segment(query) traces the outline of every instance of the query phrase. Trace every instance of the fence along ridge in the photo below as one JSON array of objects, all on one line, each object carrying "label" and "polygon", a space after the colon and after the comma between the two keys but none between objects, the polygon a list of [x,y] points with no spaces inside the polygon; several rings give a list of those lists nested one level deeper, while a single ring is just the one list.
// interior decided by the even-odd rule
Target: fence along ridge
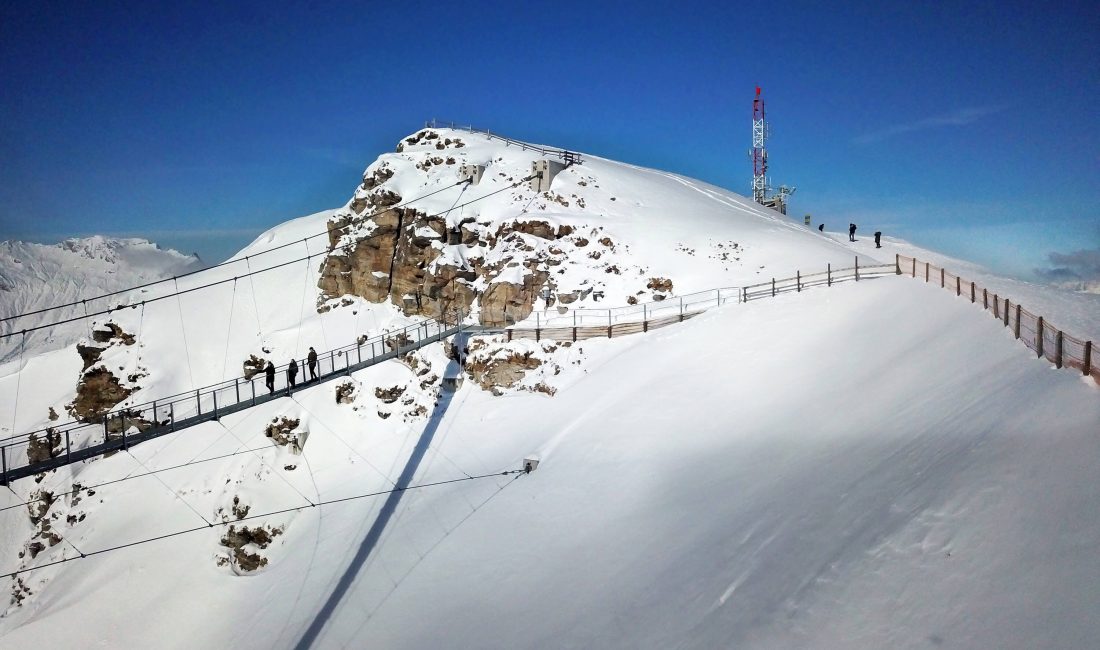
[{"label": "fence along ridge", "polygon": [[895,270],[898,275],[907,275],[915,279],[923,278],[927,284],[938,283],[942,289],[950,291],[989,312],[1013,332],[1015,338],[1036,353],[1037,357],[1046,359],[1059,369],[1079,370],[1083,376],[1091,378],[1100,386],[1100,364],[1095,360],[1093,342],[1072,336],[1049,322],[1045,317],[1032,313],[1010,299],[979,285],[928,261],[921,261],[914,257],[897,254],[895,258]]}]

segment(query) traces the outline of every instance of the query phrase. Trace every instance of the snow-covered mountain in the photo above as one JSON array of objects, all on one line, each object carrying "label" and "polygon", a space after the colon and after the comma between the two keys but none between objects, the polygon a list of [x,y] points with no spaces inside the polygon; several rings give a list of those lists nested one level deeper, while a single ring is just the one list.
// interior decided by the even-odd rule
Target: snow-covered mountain
[{"label": "snow-covered mountain", "polygon": [[[145,239],[93,237],[68,239],[54,246],[16,241],[0,241],[0,318],[10,316],[113,292],[201,268],[203,264],[196,255],[189,256],[170,249],[163,249]],[[27,347],[41,351],[71,345],[81,336],[82,326],[58,327],[48,332],[33,332],[27,335]],[[22,319],[17,324],[6,322],[0,327],[0,332],[18,331],[57,319],[56,313]],[[6,360],[17,354],[20,342],[7,339],[0,343],[0,360]],[[65,317],[79,314],[79,310],[67,310]]]},{"label": "snow-covered mountain", "polygon": [[[1100,581],[1100,403],[1097,385],[1035,359],[1005,328],[965,301],[909,278],[891,276],[718,308],[681,324],[628,337],[567,343],[472,335],[464,372],[439,344],[279,400],[134,447],[129,451],[17,482],[0,500],[0,573],[42,567],[5,580],[12,599],[0,619],[0,645],[144,647],[630,648],[797,647],[1084,647],[1100,632],[1092,611]],[[524,181],[540,153],[467,131],[425,128],[371,164],[346,205],[273,227],[225,266],[178,280],[180,289],[223,283],[159,301],[174,285],[125,295],[129,308],[90,320],[97,337],[0,366],[0,426],[18,432],[170,395],[241,374],[258,359],[285,362],[432,316],[464,315],[470,324],[567,321],[576,314],[810,272],[913,255],[956,268],[1034,308],[1078,336],[1099,338],[1100,304],[1089,297],[1006,280],[887,237],[884,247],[809,230],[734,193],[692,179],[586,155],[539,192]],[[463,164],[483,167],[479,184],[456,184]],[[442,390],[441,377],[465,372],[466,382],[453,394]],[[530,456],[541,460],[534,473],[503,475]],[[86,399],[92,373],[114,388]],[[159,541],[95,553],[161,535]]]}]

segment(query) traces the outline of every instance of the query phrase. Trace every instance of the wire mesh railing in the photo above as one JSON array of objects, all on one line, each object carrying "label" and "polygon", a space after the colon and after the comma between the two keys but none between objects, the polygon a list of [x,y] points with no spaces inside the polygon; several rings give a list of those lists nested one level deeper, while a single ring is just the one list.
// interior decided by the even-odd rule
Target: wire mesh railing
[{"label": "wire mesh railing", "polygon": [[523,150],[531,150],[545,155],[557,157],[569,164],[578,164],[582,162],[580,154],[572,151],[535,145],[504,136],[486,129],[481,129],[471,125],[464,125],[449,121],[442,121],[434,119],[425,122],[424,128],[447,128],[455,130],[461,130],[486,136],[489,140],[496,139],[511,145],[519,146]]},{"label": "wire mesh railing", "polygon": [[1093,360],[1093,342],[1082,340],[1063,331],[1042,316],[1034,314],[1011,300],[976,283],[965,279],[927,261],[921,261],[913,257],[896,255],[896,273],[937,284],[943,289],[954,292],[957,297],[968,299],[971,303],[979,305],[1012,332],[1014,337],[1035,353],[1038,358],[1044,358],[1058,367],[1077,371],[1100,384],[1100,365]]},{"label": "wire mesh railing", "polygon": [[[484,327],[463,325],[464,314],[457,314],[454,322],[427,320],[365,339],[318,354],[316,371],[318,383],[331,380],[445,338],[465,328],[488,332],[506,332],[510,341],[515,336],[552,336],[559,339],[625,335],[680,322],[712,308],[729,303],[745,303],[757,299],[845,281],[895,274],[895,265],[861,265],[856,257],[854,266],[802,274],[741,287],[727,287],[691,293],[650,302],[605,309],[581,308],[564,313],[536,312],[519,322],[509,322],[507,327]],[[283,397],[313,384],[307,359],[296,359],[298,374],[292,379],[288,371],[290,362],[276,367],[270,386],[263,370],[226,381],[139,404],[123,404],[93,418],[78,419],[0,440],[0,484],[75,462],[115,452],[144,441]]]},{"label": "wire mesh railing", "polygon": [[291,361],[275,367],[271,378],[262,368],[250,374],[189,391],[138,404],[121,404],[102,414],[90,418],[78,419],[10,437],[0,442],[0,486],[13,480],[82,460],[126,449],[131,445],[283,397],[312,385],[315,373],[317,383],[328,381],[443,339],[462,329],[463,316],[459,314],[454,323],[427,320],[327,351],[317,356],[315,371],[310,370],[308,358],[296,359],[297,373],[292,376],[289,372]]},{"label": "wire mesh railing", "polygon": [[774,278],[765,282],[739,287],[725,287],[675,296],[650,302],[605,309],[583,308],[558,313],[548,309],[535,313],[519,322],[508,321],[508,327],[488,328],[488,331],[502,331],[511,337],[553,338],[563,340],[576,340],[598,336],[611,337],[644,331],[675,322],[681,322],[702,312],[729,303],[745,303],[754,300],[836,283],[896,274],[895,264],[864,265],[857,256],[852,267],[833,268],[830,263],[824,271],[807,274],[799,272],[789,278]]}]

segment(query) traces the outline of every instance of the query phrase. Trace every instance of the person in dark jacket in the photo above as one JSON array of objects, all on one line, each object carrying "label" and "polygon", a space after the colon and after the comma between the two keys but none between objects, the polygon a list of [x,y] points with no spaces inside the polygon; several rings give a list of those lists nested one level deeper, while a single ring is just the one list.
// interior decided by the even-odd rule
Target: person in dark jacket
[{"label": "person in dark jacket", "polygon": [[849,237],[851,242],[855,242],[855,234],[857,227],[855,223],[850,223],[849,230]]},{"label": "person in dark jacket", "polygon": [[874,234],[874,239],[876,247],[877,248],[881,248],[881,235],[882,235],[881,231],[876,231]]},{"label": "person in dark jacket", "polygon": [[819,224],[818,228],[819,232],[824,232],[824,224],[822,223],[823,224]]},{"label": "person in dark jacket", "polygon": [[288,367],[287,372],[288,382],[288,386],[292,388],[296,385],[296,377],[298,370],[296,360],[292,359]]},{"label": "person in dark jacket", "polygon": [[313,381],[317,380],[317,375],[316,371],[317,365],[317,354],[313,347],[310,347],[307,357],[308,367],[310,375],[310,380]]},{"label": "person in dark jacket", "polygon": [[265,380],[266,385],[269,390],[269,394],[273,394],[274,390],[275,376],[275,368],[269,360],[264,370],[266,379]]}]

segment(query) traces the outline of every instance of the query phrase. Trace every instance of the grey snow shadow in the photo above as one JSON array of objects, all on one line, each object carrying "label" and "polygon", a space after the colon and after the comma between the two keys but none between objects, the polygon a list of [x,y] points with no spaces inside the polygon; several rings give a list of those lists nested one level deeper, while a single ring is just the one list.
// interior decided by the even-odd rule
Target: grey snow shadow
[{"label": "grey snow shadow", "polygon": [[[412,452],[393,489],[388,495],[374,522],[361,543],[355,555],[339,579],[333,590],[295,647],[298,650],[306,650],[316,643],[324,627],[357,577],[359,572],[377,545],[388,523],[395,513],[405,491],[410,485],[431,444],[440,424],[450,405],[453,393],[440,389],[439,398],[415,448]],[[448,363],[448,371],[459,366],[453,360]],[[464,333],[459,333],[456,337],[456,342],[465,340]]]}]

